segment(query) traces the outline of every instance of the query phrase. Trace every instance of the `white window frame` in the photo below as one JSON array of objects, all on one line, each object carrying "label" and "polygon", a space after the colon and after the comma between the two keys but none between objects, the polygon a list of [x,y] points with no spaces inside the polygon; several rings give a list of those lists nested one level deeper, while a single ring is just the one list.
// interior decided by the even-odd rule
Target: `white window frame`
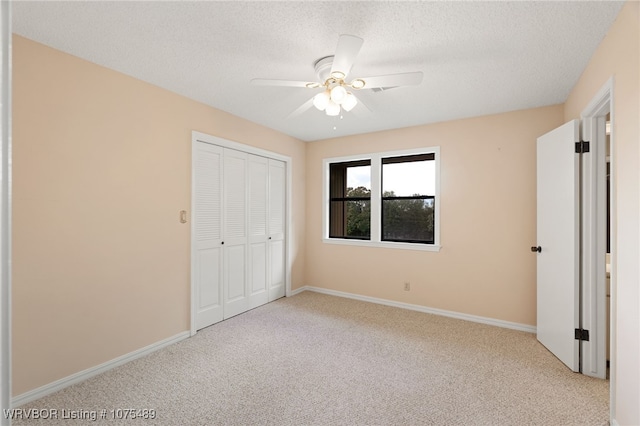
[{"label": "white window frame", "polygon": [[[441,202],[440,193],[440,146],[413,149],[392,151],[328,158],[323,159],[323,242],[331,244],[416,250],[440,252],[440,206]],[[431,154],[435,155],[435,188],[434,225],[434,244],[395,242],[381,240],[381,171],[383,158],[423,154]],[[330,164],[339,163],[360,160],[371,160],[371,231],[370,240],[335,238],[329,238],[329,206]]]}]

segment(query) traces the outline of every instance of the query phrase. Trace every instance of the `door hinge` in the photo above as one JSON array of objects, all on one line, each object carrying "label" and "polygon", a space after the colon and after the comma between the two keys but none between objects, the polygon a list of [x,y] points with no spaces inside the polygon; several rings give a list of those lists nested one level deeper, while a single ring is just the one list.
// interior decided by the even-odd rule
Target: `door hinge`
[{"label": "door hinge", "polygon": [[580,154],[582,153],[586,153],[590,152],[590,145],[589,141],[578,141],[580,142],[575,142],[575,152]]},{"label": "door hinge", "polygon": [[589,330],[581,329],[575,329],[575,338],[576,340],[585,341],[589,341]]}]

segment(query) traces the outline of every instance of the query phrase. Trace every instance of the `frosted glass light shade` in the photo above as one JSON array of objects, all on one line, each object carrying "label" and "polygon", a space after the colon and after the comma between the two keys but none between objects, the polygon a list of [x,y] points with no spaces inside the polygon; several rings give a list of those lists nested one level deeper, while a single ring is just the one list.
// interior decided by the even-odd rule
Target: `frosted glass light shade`
[{"label": "frosted glass light shade", "polygon": [[331,95],[330,93],[331,100],[337,104],[341,104],[344,100],[346,97],[347,93],[346,89],[342,86],[337,86],[331,89]]},{"label": "frosted glass light shade", "polygon": [[332,101],[329,101],[326,107],[325,113],[329,116],[337,116],[340,112],[340,105]]},{"label": "frosted glass light shade", "polygon": [[357,99],[351,92],[347,92],[346,96],[341,105],[344,110],[348,112],[349,111],[355,107],[357,103]]},{"label": "frosted glass light shade", "polygon": [[328,89],[327,91],[321,92],[314,96],[313,101],[313,105],[319,110],[324,110],[327,106],[330,100],[330,95]]}]

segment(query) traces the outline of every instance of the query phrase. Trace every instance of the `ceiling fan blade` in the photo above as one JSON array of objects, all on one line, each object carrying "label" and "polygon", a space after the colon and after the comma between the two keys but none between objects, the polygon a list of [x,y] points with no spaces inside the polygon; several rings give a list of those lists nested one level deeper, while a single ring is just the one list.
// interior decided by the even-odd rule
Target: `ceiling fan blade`
[{"label": "ceiling fan blade", "polygon": [[364,118],[370,116],[372,112],[371,108],[367,105],[367,103],[363,101],[361,96],[358,96],[358,103],[353,109],[351,112],[355,115],[361,118]]},{"label": "ceiling fan blade", "polygon": [[387,88],[403,86],[413,86],[418,85],[422,82],[423,76],[423,72],[420,71],[416,72],[404,73],[380,76],[361,78],[365,83],[363,89],[383,88]]},{"label": "ceiling fan blade", "polygon": [[320,83],[315,82],[297,81],[285,80],[259,79],[252,79],[251,82],[252,85],[265,86],[273,86],[296,87],[309,88],[320,87]]},{"label": "ceiling fan blade", "polygon": [[331,74],[334,75],[334,72],[339,72],[343,74],[341,78],[347,77],[359,52],[363,43],[363,39],[352,35],[342,34],[339,38],[331,69]]},{"label": "ceiling fan blade", "polygon": [[290,119],[295,118],[299,116],[303,113],[305,112],[313,106],[313,97],[312,97],[291,113],[286,117],[286,119]]}]

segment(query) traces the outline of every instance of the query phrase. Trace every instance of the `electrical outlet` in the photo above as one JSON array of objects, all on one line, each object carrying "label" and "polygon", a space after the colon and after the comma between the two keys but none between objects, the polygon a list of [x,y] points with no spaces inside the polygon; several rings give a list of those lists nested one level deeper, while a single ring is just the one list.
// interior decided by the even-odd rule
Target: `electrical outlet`
[{"label": "electrical outlet", "polygon": [[410,291],[410,283],[409,281],[405,281],[404,284],[404,290],[406,291]]}]

